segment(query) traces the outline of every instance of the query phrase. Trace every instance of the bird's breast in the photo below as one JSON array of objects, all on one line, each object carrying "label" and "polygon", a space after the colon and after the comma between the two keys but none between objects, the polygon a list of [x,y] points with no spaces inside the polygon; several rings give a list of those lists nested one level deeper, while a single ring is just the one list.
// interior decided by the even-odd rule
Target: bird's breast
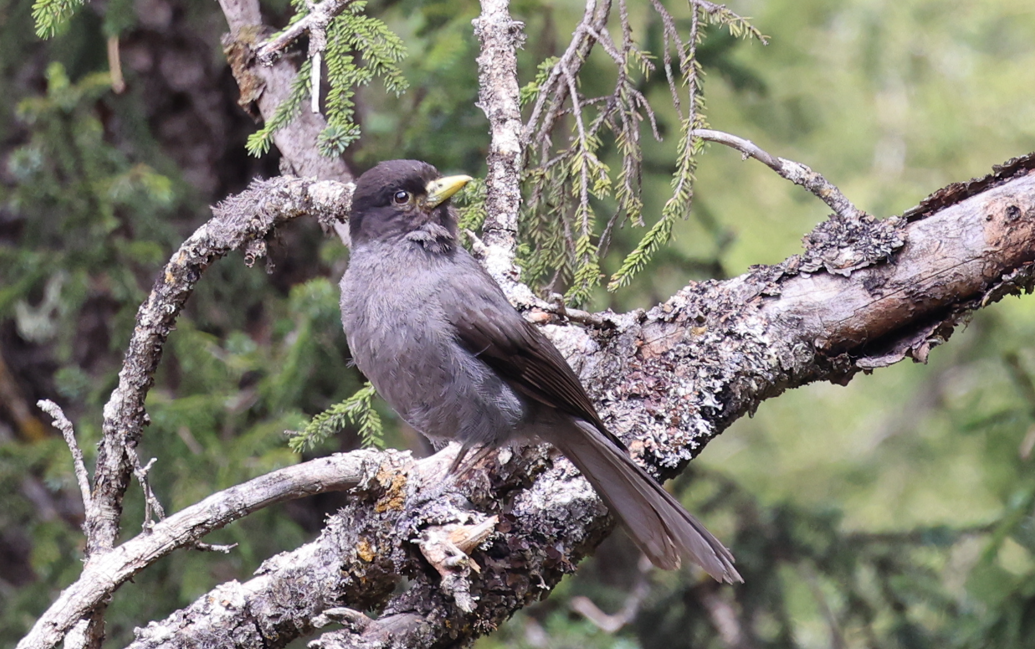
[{"label": "bird's breast", "polygon": [[440,292],[448,288],[448,272],[461,272],[427,253],[419,254],[376,248],[354,251],[349,268],[341,282],[342,321],[355,363],[392,407],[411,426],[432,439],[453,439],[472,444],[496,444],[512,436],[524,413],[524,405],[512,389],[487,366],[458,343],[455,326],[444,311]]}]

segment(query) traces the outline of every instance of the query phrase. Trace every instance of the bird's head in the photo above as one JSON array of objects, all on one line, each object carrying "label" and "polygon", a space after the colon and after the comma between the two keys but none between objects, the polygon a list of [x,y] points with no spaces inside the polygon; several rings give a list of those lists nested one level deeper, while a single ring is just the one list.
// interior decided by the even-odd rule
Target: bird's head
[{"label": "bird's head", "polygon": [[350,235],[354,246],[368,242],[397,239],[408,239],[426,246],[452,247],[458,235],[456,219],[447,200],[472,179],[463,175],[442,177],[434,166],[420,161],[408,160],[393,160],[380,163],[365,173],[358,179],[353,197],[350,221]]}]

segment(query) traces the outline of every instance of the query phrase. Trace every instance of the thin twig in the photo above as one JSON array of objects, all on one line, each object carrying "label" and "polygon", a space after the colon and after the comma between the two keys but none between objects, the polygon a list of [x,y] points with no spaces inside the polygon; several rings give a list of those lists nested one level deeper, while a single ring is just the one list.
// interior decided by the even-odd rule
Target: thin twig
[{"label": "thin twig", "polygon": [[859,218],[865,213],[853,205],[837,187],[806,165],[769,154],[749,140],[727,133],[710,129],[694,129],[691,134],[695,137],[708,141],[723,144],[741,152],[745,159],[751,157],[763,163],[782,177],[808,190],[829,206],[839,216],[854,220]]},{"label": "thin twig", "polygon": [[127,452],[135,476],[143,491],[145,506],[145,512],[143,526],[144,531],[149,532],[153,527],[152,515],[157,516],[158,521],[165,518],[164,508],[154,494],[147,476],[158,458],[153,458],[144,466],[142,466],[135,447],[128,447]]},{"label": "thin twig", "polygon": [[126,85],[121,65],[120,56],[119,40],[118,36],[109,36],[107,43],[107,53],[112,90],[116,94],[122,94],[126,89]]},{"label": "thin twig", "polygon": [[651,0],[651,4],[662,20],[662,26],[663,44],[662,48],[663,58],[663,66],[673,103],[681,121],[683,117],[677,84],[672,71],[672,63],[671,50],[674,43],[676,51],[682,53],[684,46],[674,19],[664,6],[660,0]]},{"label": "thin twig", "polygon": [[718,633],[725,646],[741,649],[749,649],[755,646],[745,633],[745,629],[732,603],[726,599],[718,588],[708,587],[698,599],[708,614],[713,626]]},{"label": "thin twig", "polygon": [[636,616],[643,602],[650,592],[650,583],[648,577],[651,571],[652,565],[642,556],[638,564],[637,579],[635,585],[628,594],[621,608],[615,614],[608,614],[603,611],[588,597],[580,596],[572,598],[570,605],[571,609],[584,617],[590,622],[607,633],[614,634],[630,623]]},{"label": "thin twig", "polygon": [[74,472],[80,489],[85,511],[87,516],[91,514],[92,501],[91,490],[88,473],[85,465],[83,455],[76,441],[73,426],[58,405],[50,400],[44,399],[37,402],[38,407],[52,417],[55,425],[61,432],[71,452],[73,460]]},{"label": "thin twig", "polygon": [[620,69],[624,67],[625,63],[624,57],[617,49],[607,32],[598,30],[592,25],[586,25],[585,28],[588,34],[592,36],[596,41],[613,60],[618,65]]},{"label": "thin twig", "polygon": [[[563,106],[567,98],[567,85],[560,83],[562,74],[566,74],[577,77],[596,40],[589,31],[602,32],[606,26],[611,6],[610,0],[588,0],[582,20],[575,30],[571,41],[565,52],[551,70],[550,74],[540,90],[539,95],[522,133],[522,138],[526,145],[537,143],[542,146],[549,140],[548,136],[560,115],[559,111]],[[546,149],[542,149],[540,159],[547,159]],[[547,101],[551,102],[551,109],[543,113]]]},{"label": "thin twig", "polygon": [[195,542],[192,547],[196,550],[206,552],[228,554],[239,545],[237,543],[229,544],[211,544],[200,542]]},{"label": "thin twig", "polygon": [[259,62],[265,65],[271,65],[289,45],[304,34],[309,33],[312,39],[313,34],[324,33],[331,20],[342,12],[354,0],[323,0],[322,2],[311,4],[309,13],[260,45],[256,50],[256,55]]}]

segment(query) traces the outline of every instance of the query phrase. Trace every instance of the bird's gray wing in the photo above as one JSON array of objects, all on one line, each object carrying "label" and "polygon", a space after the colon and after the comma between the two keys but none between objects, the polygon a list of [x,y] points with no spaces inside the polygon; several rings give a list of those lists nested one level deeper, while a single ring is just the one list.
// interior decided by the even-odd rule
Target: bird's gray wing
[{"label": "bird's gray wing", "polygon": [[471,257],[464,265],[467,272],[453,277],[444,294],[446,316],[455,328],[458,340],[462,346],[489,366],[515,389],[527,397],[590,423],[624,450],[624,445],[606,429],[578,378],[559,351],[539,329],[525,320],[510,304],[497,284]]}]

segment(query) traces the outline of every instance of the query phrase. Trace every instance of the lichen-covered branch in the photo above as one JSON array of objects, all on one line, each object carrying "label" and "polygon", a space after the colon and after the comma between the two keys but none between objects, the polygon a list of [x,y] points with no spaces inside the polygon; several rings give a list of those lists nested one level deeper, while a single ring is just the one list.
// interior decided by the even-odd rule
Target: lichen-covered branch
[{"label": "lichen-covered branch", "polygon": [[254,182],[250,188],[215,208],[216,216],[185,241],[160,274],[148,298],[141,306],[119,378],[119,383],[104,409],[103,436],[98,455],[93,498],[97,514],[87,520],[87,562],[113,547],[118,533],[123,497],[133,469],[125,448],[135,446],[147,422],[144,401],[153,381],[153,374],[162,355],[165,342],[179,313],[202,274],[212,262],[233,250],[244,248],[248,259],[252,259],[265,253],[265,239],[277,226],[297,217],[317,213],[328,223],[343,220],[351,200],[351,186],[327,181],[318,182],[286,177],[273,180]]},{"label": "lichen-covered branch", "polygon": [[[759,267],[735,279],[691,284],[651,311],[603,315],[604,326],[587,330],[561,323],[545,329],[574,365],[607,422],[655,474],[672,476],[730,423],[786,389],[817,380],[845,382],[855,374],[910,357],[921,361],[967,314],[1013,292],[1030,291],[1035,281],[1035,157],[1010,162],[989,178],[941,191],[902,218],[828,219],[806,238],[806,251],[775,266]],[[296,637],[313,633],[325,609],[339,610],[347,628],[320,636],[321,647],[399,646],[426,647],[461,644],[491,631],[516,610],[546,594],[609,531],[609,520],[592,491],[564,459],[552,461],[535,447],[485,460],[488,466],[444,487],[436,477],[450,459],[430,458],[437,466],[383,474],[379,482],[337,516],[317,542],[270,560],[249,583],[223,585],[188,608],[143,630],[133,647],[282,646]],[[431,570],[417,543],[423,530],[474,524],[499,515],[500,529],[469,556],[479,569],[447,575]],[[407,590],[396,593],[398,577],[408,578]],[[377,621],[355,612],[379,610]]]},{"label": "lichen-covered branch", "polygon": [[17,649],[35,649],[56,646],[70,627],[109,598],[116,588],[155,561],[176,549],[192,545],[207,534],[264,507],[313,494],[350,488],[374,477],[383,459],[383,454],[371,451],[358,451],[345,455],[340,454],[314,460],[275,471],[213,495],[154,525],[151,529],[124,543],[97,560],[89,563],[78,580],[63,591],[58,599],[19,644]]},{"label": "lichen-covered branch", "polygon": [[514,21],[509,12],[509,0],[482,0],[482,15],[474,20],[475,32],[481,44],[481,52],[478,58],[479,74],[479,104],[489,120],[491,138],[488,159],[486,218],[483,228],[483,241],[486,246],[484,264],[501,285],[514,285],[519,277],[513,261],[517,247],[518,216],[521,200],[520,186],[523,156],[516,50],[523,45],[524,35],[521,22]]},{"label": "lichen-covered branch", "polygon": [[772,155],[765,151],[749,140],[727,133],[710,129],[694,129],[691,135],[704,140],[723,144],[741,152],[745,158],[752,157],[766,165],[782,177],[805,188],[823,201],[839,216],[846,219],[859,219],[864,213],[853,205],[839,189],[820,174],[803,164]]}]

